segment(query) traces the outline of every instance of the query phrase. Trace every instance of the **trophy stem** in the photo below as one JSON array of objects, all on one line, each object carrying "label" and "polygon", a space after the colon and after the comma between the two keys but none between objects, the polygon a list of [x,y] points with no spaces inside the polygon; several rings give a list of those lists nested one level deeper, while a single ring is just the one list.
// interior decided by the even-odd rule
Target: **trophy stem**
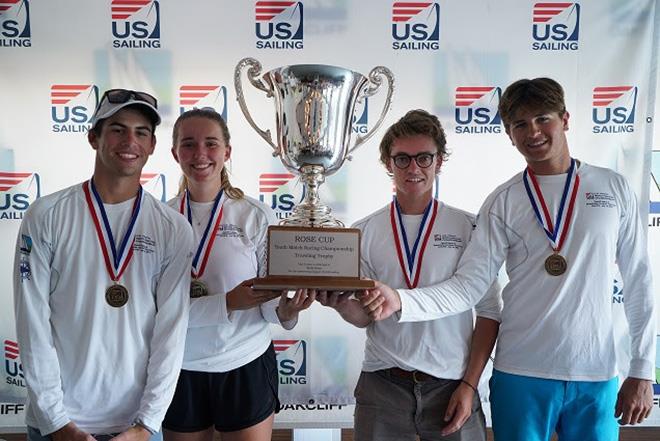
[{"label": "trophy stem", "polygon": [[300,177],[304,186],[305,196],[304,200],[294,208],[292,215],[288,218],[281,221],[280,224],[286,226],[327,227],[345,227],[342,222],[334,218],[331,214],[331,209],[320,201],[319,192],[319,187],[325,180],[324,167],[319,165],[305,165],[300,168]]}]

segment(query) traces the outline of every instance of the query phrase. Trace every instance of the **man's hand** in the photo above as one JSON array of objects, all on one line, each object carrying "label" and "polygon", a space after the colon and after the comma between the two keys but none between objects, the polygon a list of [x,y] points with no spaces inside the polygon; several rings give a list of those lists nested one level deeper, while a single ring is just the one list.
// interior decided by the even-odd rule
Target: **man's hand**
[{"label": "man's hand", "polygon": [[401,302],[400,297],[397,291],[378,281],[375,281],[375,288],[365,291],[357,296],[365,312],[371,319],[376,321],[385,319],[401,309]]},{"label": "man's hand", "polygon": [[628,377],[624,382],[618,394],[614,417],[619,418],[619,425],[634,425],[642,422],[651,412],[653,405],[653,397],[651,381]]},{"label": "man's hand", "polygon": [[73,422],[69,422],[68,424],[56,431],[50,434],[53,441],[95,441],[95,438],[90,434],[78,428]]},{"label": "man's hand", "polygon": [[347,305],[353,292],[333,291],[319,290],[317,293],[316,300],[324,306],[340,311]]},{"label": "man's hand", "polygon": [[475,392],[466,384],[461,382],[451,396],[447,409],[444,416],[444,421],[448,423],[440,432],[441,436],[447,436],[459,430],[465,423],[471,415],[472,411],[472,405]]},{"label": "man's hand", "polygon": [[318,291],[316,300],[324,306],[332,308],[338,312],[343,319],[357,327],[363,328],[367,326],[372,322],[371,318],[367,315],[360,302],[357,298],[353,298],[353,295],[358,296],[364,295],[353,291]]},{"label": "man's hand", "polygon": [[143,427],[138,425],[136,425],[119,434],[119,435],[111,439],[114,441],[147,441],[151,438],[151,433]]},{"label": "man's hand", "polygon": [[242,310],[250,309],[268,301],[278,297],[281,295],[281,291],[261,290],[254,290],[252,287],[253,283],[253,279],[250,279],[243,282],[227,293],[226,297],[227,311]]},{"label": "man's hand", "polygon": [[281,322],[286,322],[297,318],[300,311],[307,309],[313,303],[316,298],[317,292],[313,289],[298,289],[292,298],[287,297],[288,291],[281,291],[280,300],[277,309],[277,315]]}]

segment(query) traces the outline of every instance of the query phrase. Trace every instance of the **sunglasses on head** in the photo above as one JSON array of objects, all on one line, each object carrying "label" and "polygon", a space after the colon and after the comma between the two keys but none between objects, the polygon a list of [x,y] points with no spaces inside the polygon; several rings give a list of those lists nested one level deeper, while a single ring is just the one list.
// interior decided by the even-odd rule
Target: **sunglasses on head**
[{"label": "sunglasses on head", "polygon": [[101,100],[107,99],[109,103],[116,104],[120,104],[125,103],[132,99],[135,100],[144,102],[156,108],[157,108],[157,99],[148,93],[138,91],[123,89],[110,89],[105,92]]}]

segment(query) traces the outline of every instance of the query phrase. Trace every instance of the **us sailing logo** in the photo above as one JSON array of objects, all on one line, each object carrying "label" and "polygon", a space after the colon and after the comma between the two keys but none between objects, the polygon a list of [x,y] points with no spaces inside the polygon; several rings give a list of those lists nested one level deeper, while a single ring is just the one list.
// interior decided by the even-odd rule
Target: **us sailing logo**
[{"label": "us sailing logo", "polygon": [[307,343],[303,340],[272,340],[276,354],[278,374],[280,384],[307,384]]},{"label": "us sailing logo", "polygon": [[649,213],[649,227],[660,227],[660,150],[652,150],[651,169],[650,198]]},{"label": "us sailing logo", "polygon": [[498,108],[501,95],[501,88],[490,86],[461,86],[456,88],[455,99],[455,111],[456,133],[501,133],[501,120]]},{"label": "us sailing logo", "polygon": [[[294,194],[295,174],[286,173],[263,173],[259,175],[259,200],[267,205],[274,211],[277,218],[281,220],[290,217],[296,202],[296,197]],[[303,200],[304,194],[300,197],[299,202]]]},{"label": "us sailing logo", "polygon": [[613,287],[613,296],[612,300],[613,304],[623,304],[625,300],[624,295],[623,286],[623,282],[619,272],[614,280]]},{"label": "us sailing logo", "polygon": [[542,3],[536,3],[533,8],[532,31],[532,49],[538,51],[570,51],[579,50],[580,6],[578,3],[560,2],[544,2]]},{"label": "us sailing logo", "polygon": [[4,340],[4,353],[6,377],[6,383],[9,384],[20,387],[26,387],[24,380],[23,369],[19,357],[19,347],[16,341],[8,340]]},{"label": "us sailing logo", "polygon": [[58,133],[83,133],[88,131],[91,126],[89,122],[99,102],[99,91],[98,87],[92,84],[57,84],[51,86],[50,94],[51,106],[52,131]]},{"label": "us sailing logo", "polygon": [[182,85],[179,89],[179,106],[180,114],[188,110],[195,108],[211,108],[222,116],[226,123],[227,120],[227,87],[218,85]]},{"label": "us sailing logo", "polygon": [[160,3],[156,0],[112,0],[111,5],[112,29],[113,40],[112,44],[114,48],[150,48],[159,49],[161,46],[160,37],[161,33],[160,24]]},{"label": "us sailing logo", "polygon": [[365,97],[357,102],[355,107],[354,114],[352,118],[352,129],[354,134],[365,135],[368,131],[368,98]]},{"label": "us sailing logo", "polygon": [[257,39],[256,44],[256,49],[303,49],[304,9],[302,2],[272,0],[274,1],[257,1],[255,4],[255,30]]},{"label": "us sailing logo", "polygon": [[25,212],[33,201],[40,197],[41,189],[39,174],[28,172],[18,172],[0,171],[0,220],[22,220]]},{"label": "us sailing logo", "polygon": [[146,191],[153,195],[154,197],[162,202],[166,202],[166,179],[164,174],[158,173],[154,173],[142,172],[140,179],[140,183]]},{"label": "us sailing logo", "polygon": [[635,114],[638,89],[634,86],[608,86],[606,87],[595,87],[593,90],[592,120],[594,124],[592,128],[593,133],[634,133]]},{"label": "us sailing logo", "polygon": [[397,50],[439,50],[440,13],[440,8],[439,3],[431,2],[394,2],[392,8],[392,49]]},{"label": "us sailing logo", "polygon": [[27,0],[0,0],[0,47],[31,47],[30,7],[30,2]]}]

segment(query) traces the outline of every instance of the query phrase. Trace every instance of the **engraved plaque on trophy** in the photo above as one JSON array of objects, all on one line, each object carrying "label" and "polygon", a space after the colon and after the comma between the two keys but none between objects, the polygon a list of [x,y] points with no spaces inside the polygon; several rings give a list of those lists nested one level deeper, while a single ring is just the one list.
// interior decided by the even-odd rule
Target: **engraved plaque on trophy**
[{"label": "engraved plaque on trophy", "polygon": [[[279,156],[285,168],[299,177],[304,186],[304,200],[294,208],[291,216],[281,221],[280,226],[270,226],[268,233],[268,272],[265,278],[257,279],[254,287],[263,289],[310,288],[341,290],[353,290],[373,287],[373,281],[360,279],[360,230],[343,228],[343,223],[333,217],[330,208],[320,201],[318,189],[325,179],[340,169],[346,159],[379,128],[390,106],[394,81],[391,71],[381,66],[374,68],[367,77],[359,73],[337,66],[307,64],[279,67],[261,75],[261,64],[255,59],[247,58],[240,61],[235,70],[234,80],[238,103],[248,122],[273,149],[273,156]],[[277,132],[276,143],[272,138],[269,130],[264,131],[257,126],[248,110],[244,97],[241,76],[246,67],[248,79],[252,85],[274,99]],[[356,103],[376,93],[382,84],[382,78],[387,79],[388,89],[382,112],[371,130],[363,136],[359,136],[351,148],[352,121]]]}]

